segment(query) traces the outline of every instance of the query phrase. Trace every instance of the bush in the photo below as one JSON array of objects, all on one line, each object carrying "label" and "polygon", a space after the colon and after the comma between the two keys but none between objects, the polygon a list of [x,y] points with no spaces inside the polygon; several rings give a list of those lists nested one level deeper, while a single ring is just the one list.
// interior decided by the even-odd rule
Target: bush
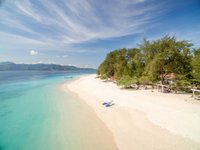
[{"label": "bush", "polygon": [[190,91],[189,85],[190,87],[190,82],[186,80],[177,80],[177,82],[176,80],[172,86],[172,89],[175,90],[176,93],[178,90],[188,92]]},{"label": "bush", "polygon": [[100,80],[101,78],[103,80],[108,78],[109,77],[105,74],[104,74],[100,76]]},{"label": "bush", "polygon": [[122,76],[117,82],[117,85],[122,86],[125,88],[130,88],[132,84],[139,82],[138,81],[136,77],[131,77],[127,75],[124,75],[126,76]]},{"label": "bush", "polygon": [[149,84],[150,82],[149,78],[147,76],[143,76],[139,78],[139,80],[140,84],[145,85]]}]

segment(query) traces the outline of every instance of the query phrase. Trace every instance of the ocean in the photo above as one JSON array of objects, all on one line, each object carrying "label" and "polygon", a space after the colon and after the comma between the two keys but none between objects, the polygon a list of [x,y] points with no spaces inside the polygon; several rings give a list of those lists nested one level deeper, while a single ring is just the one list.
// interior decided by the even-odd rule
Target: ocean
[{"label": "ocean", "polygon": [[83,75],[89,74],[95,72],[61,72],[23,71],[4,71],[0,73],[0,150],[104,150],[116,149],[114,142],[111,140],[112,136],[103,123],[98,118],[90,107],[88,106],[75,95],[69,92],[61,90],[62,83],[70,82],[74,79]]}]

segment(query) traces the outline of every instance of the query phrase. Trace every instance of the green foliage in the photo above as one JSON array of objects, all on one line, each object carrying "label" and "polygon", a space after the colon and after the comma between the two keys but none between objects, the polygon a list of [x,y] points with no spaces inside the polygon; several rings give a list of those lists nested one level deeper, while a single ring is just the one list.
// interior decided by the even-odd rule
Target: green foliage
[{"label": "green foliage", "polygon": [[141,44],[140,43],[138,48],[124,49],[120,49],[113,51],[108,54],[106,58],[98,68],[98,74],[104,77],[117,79],[117,85],[123,85],[126,87],[128,87],[135,82],[138,81],[142,84],[146,84],[150,82],[156,82],[161,80],[163,84],[167,74],[172,73],[176,75],[177,81],[176,86],[187,86],[190,81],[200,81],[200,49],[195,50],[193,54],[191,53],[193,49],[192,48],[193,44],[192,44],[187,41],[178,41],[175,37],[165,36],[163,38],[153,41],[149,41],[145,38]]},{"label": "green foliage", "polygon": [[126,55],[126,51],[128,50],[124,49],[123,49],[116,51],[116,61],[114,65],[115,65],[115,71],[116,69],[115,73],[115,77],[116,79],[120,79],[122,77],[124,70],[126,66],[126,57],[125,59]]},{"label": "green foliage", "polygon": [[146,85],[150,83],[150,80],[148,76],[141,76],[139,79],[139,83],[143,85]]},{"label": "green foliage", "polygon": [[[152,81],[159,80],[160,75],[165,75],[170,73],[181,74],[185,74],[191,71],[191,62],[190,47],[193,45],[185,41],[177,41],[175,37],[172,37],[166,36],[158,40],[151,42],[150,42],[145,39],[141,45],[140,43],[140,46],[141,50],[144,55],[144,60],[146,65],[145,70],[145,72],[149,77]],[[161,80],[163,83],[165,76],[161,76]]]},{"label": "green foliage", "polygon": [[138,81],[136,77],[131,77],[127,75],[122,76],[117,82],[117,85],[122,86],[125,88],[130,88],[132,84],[134,84],[138,83]]},{"label": "green foliage", "polygon": [[195,79],[199,82],[200,82],[200,48],[194,51],[194,57],[192,63],[193,70],[192,74]]},{"label": "green foliage", "polygon": [[149,78],[151,82],[155,82],[158,81],[160,73],[161,73],[163,68],[161,68],[162,64],[162,60],[163,59],[159,58],[159,54],[158,56],[153,59],[153,60],[146,64],[145,71],[144,69],[144,74]]},{"label": "green foliage", "polygon": [[131,48],[133,49],[129,49],[127,52],[127,56],[128,58],[127,62],[127,66],[129,70],[129,75],[132,76],[140,77],[141,76],[144,69],[144,65],[143,56],[141,53],[140,49],[136,48]]},{"label": "green foliage", "polygon": [[105,74],[104,74],[100,76],[100,80],[101,78],[103,80],[108,78],[109,77]]},{"label": "green foliage", "polygon": [[177,80],[174,82],[177,87],[186,87],[190,85],[190,82],[187,80]]},{"label": "green foliage", "polygon": [[187,80],[177,80],[173,83],[172,87],[173,91],[174,89],[176,93],[178,90],[188,92],[190,91],[190,88],[187,88],[192,84]]},{"label": "green foliage", "polygon": [[123,74],[124,68],[126,65],[126,57],[125,59],[126,53],[126,49],[118,49],[120,50],[116,50],[109,53],[106,58],[99,67],[98,69],[98,73],[101,75],[105,75],[109,78],[114,77],[119,79]]}]

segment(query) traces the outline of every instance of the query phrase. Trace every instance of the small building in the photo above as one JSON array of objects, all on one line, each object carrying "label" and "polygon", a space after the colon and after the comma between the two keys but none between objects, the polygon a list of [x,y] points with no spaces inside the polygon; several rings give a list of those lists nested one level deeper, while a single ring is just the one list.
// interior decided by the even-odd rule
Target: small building
[{"label": "small building", "polygon": [[170,73],[168,74],[161,74],[160,77],[161,78],[165,77],[164,78],[164,83],[167,84],[172,84],[174,79],[176,78],[176,75],[174,73]]}]

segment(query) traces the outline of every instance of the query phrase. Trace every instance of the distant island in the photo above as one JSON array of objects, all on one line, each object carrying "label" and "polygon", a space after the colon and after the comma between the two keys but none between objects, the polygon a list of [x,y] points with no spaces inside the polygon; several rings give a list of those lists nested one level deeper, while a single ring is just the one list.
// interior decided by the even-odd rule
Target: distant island
[{"label": "distant island", "polygon": [[87,70],[94,70],[96,69],[88,68],[81,68],[73,66],[67,65],[51,64],[44,64],[40,63],[36,64],[18,64],[11,62],[0,62],[0,71],[17,71],[28,70],[32,71],[30,70],[41,71],[70,71]]}]

